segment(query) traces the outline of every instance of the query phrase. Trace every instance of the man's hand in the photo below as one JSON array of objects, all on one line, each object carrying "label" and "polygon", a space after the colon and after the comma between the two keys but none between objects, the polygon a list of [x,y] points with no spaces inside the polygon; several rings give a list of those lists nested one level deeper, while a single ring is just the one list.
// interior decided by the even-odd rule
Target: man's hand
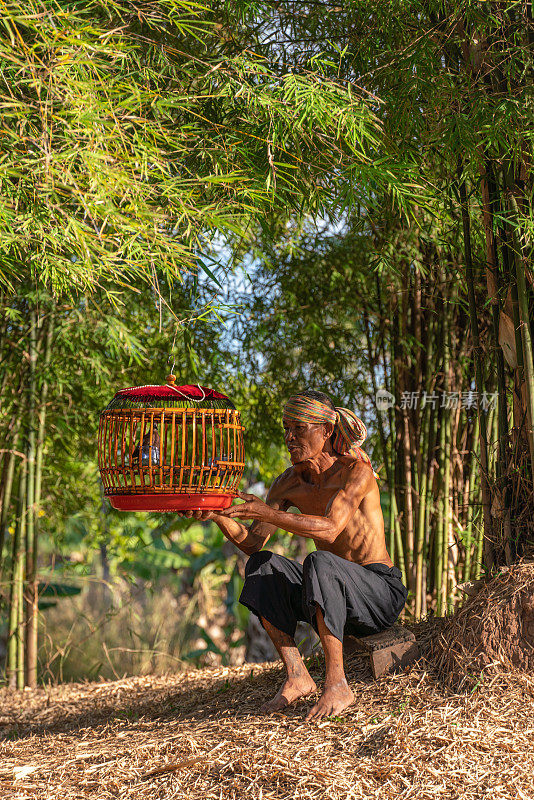
[{"label": "man's hand", "polygon": [[242,504],[236,505],[220,512],[221,516],[236,519],[248,519],[257,520],[265,522],[269,522],[272,516],[273,509],[259,498],[253,495],[242,492],[237,493],[238,498],[244,501]]},{"label": "man's hand", "polygon": [[216,511],[196,510],[187,510],[185,511],[175,511],[176,515],[180,517],[193,518],[202,521],[206,521],[212,519],[216,516]]},{"label": "man's hand", "polygon": [[[178,517],[202,521],[213,520],[218,526],[226,538],[247,555],[260,550],[265,544],[277,527],[271,523],[265,521],[273,515],[280,506],[280,502],[276,499],[269,505],[253,495],[238,492],[237,496],[245,502],[222,511],[198,510],[176,511]],[[249,527],[239,521],[240,518],[253,519],[253,524]]]}]

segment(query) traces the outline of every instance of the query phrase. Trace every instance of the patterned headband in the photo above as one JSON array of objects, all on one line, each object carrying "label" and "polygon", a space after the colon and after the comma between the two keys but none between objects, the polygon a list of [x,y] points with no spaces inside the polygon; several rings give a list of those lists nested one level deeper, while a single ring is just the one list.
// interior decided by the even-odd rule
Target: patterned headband
[{"label": "patterned headband", "polygon": [[[299,421],[317,424],[328,422],[334,423],[334,429],[332,441],[332,448],[341,455],[350,455],[371,465],[369,457],[360,447],[367,435],[367,430],[363,422],[350,410],[340,407],[332,408],[316,399],[301,395],[297,395],[290,398],[284,408],[283,413],[284,419],[288,421]],[[374,477],[378,477],[376,472]]]}]

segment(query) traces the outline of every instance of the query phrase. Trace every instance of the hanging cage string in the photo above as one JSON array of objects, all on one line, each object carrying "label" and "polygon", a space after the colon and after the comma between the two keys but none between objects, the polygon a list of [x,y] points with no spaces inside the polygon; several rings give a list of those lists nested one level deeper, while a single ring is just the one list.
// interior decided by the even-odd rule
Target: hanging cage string
[{"label": "hanging cage string", "polygon": [[[181,392],[181,391],[171,384],[167,382],[167,386],[175,391],[187,400],[191,400],[193,402],[201,402],[206,399],[206,395],[203,388],[200,384],[196,384],[197,388],[202,392],[202,398],[193,398],[189,397]],[[171,374],[174,375],[175,361],[175,356],[172,351],[168,358],[168,363],[172,360]],[[176,339],[176,333],[173,342],[172,349],[174,352],[174,348]]]},{"label": "hanging cage string", "polygon": [[167,386],[172,389],[179,394],[184,398],[193,402],[201,402],[206,399],[206,395],[203,388],[200,384],[196,384],[197,388],[201,391],[203,396],[200,398],[193,398],[188,396],[182,392],[174,386],[168,383]]}]

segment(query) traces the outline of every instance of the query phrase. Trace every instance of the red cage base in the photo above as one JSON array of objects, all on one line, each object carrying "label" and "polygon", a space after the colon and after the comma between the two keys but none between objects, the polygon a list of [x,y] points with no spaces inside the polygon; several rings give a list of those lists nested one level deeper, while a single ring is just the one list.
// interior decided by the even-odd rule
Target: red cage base
[{"label": "red cage base", "polygon": [[191,510],[214,511],[226,509],[232,504],[233,495],[225,494],[159,494],[118,495],[109,494],[108,499],[114,508],[121,511],[132,511],[136,512],[149,511],[169,512]]}]

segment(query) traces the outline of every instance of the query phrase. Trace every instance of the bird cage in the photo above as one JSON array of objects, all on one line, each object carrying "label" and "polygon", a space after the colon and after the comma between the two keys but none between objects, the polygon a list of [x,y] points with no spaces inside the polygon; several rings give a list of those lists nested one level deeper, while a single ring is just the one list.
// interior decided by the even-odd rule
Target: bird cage
[{"label": "bird cage", "polygon": [[236,494],[244,469],[243,429],[239,413],[229,398],[213,389],[194,385],[175,386],[175,376],[169,375],[166,385],[150,385],[119,390],[100,416],[98,446],[99,466],[105,494],[114,508],[125,511],[221,510],[230,506]]}]

